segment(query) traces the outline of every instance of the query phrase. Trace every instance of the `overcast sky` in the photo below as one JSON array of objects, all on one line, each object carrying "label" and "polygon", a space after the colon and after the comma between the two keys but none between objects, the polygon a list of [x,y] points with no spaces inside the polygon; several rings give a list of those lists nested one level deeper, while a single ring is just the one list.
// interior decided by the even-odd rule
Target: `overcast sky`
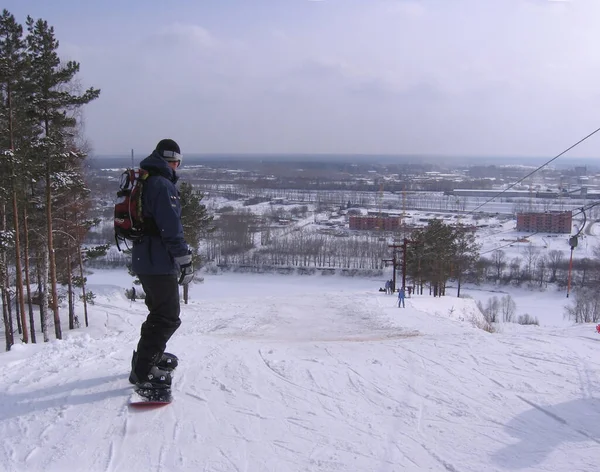
[{"label": "overcast sky", "polygon": [[[600,0],[204,0],[200,1],[108,0],[93,2],[78,0],[5,0],[3,5],[23,23],[27,15],[48,20],[61,44],[61,58],[80,61],[82,84],[102,89],[100,99],[86,107],[86,130],[96,154],[128,154],[132,148],[141,154],[151,152],[157,141],[168,136],[179,143],[183,153],[361,153],[535,156],[552,157],[600,126]],[[569,154],[582,157],[600,155],[600,133]]]}]

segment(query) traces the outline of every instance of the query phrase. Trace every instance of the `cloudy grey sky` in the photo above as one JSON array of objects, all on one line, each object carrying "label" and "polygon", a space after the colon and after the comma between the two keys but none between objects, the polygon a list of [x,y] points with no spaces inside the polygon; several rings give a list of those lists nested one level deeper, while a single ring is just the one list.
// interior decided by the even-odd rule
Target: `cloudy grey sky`
[{"label": "cloudy grey sky", "polygon": [[[86,129],[96,154],[128,154],[132,148],[141,153],[149,152],[163,136],[177,140],[184,153],[351,153],[554,156],[600,125],[600,0],[213,0],[191,1],[145,0],[88,2],[79,0],[5,0],[5,7],[24,23],[26,14],[47,20],[55,27],[63,58],[81,61],[81,82],[102,89],[101,97],[86,109]],[[570,154],[583,157],[600,155],[600,133]]]}]

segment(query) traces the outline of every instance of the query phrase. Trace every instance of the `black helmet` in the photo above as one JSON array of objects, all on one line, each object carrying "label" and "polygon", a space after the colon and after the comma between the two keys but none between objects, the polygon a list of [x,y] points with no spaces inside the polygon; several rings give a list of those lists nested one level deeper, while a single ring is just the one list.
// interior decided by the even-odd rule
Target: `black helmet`
[{"label": "black helmet", "polygon": [[179,146],[174,140],[170,139],[163,139],[156,145],[156,150],[161,157],[168,162],[178,162],[181,166],[182,156]]}]

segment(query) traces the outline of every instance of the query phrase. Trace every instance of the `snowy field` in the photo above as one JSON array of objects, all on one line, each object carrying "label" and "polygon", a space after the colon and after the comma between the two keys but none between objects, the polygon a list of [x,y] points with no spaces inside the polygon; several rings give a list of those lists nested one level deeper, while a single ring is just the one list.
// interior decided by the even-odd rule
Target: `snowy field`
[{"label": "snowy field", "polygon": [[[547,256],[550,251],[559,250],[567,260],[570,255],[569,237],[579,232],[579,243],[573,254],[573,259],[594,258],[593,248],[600,246],[600,221],[596,220],[597,209],[588,210],[584,228],[582,228],[584,220],[578,210],[586,202],[575,200],[563,210],[572,210],[576,212],[570,234],[552,234],[543,232],[535,233],[516,231],[516,218],[510,214],[489,215],[494,210],[487,205],[479,211],[490,212],[483,214],[456,213],[451,211],[443,211],[410,210],[406,212],[405,221],[408,226],[423,227],[427,225],[427,221],[436,218],[447,224],[459,223],[477,226],[477,241],[481,246],[481,254],[489,259],[494,250],[499,249],[505,252],[508,259],[519,257],[525,259],[529,251],[533,250],[540,256]],[[315,231],[323,228],[323,224],[332,224],[343,233],[358,235],[364,232],[348,231],[348,216],[343,212],[316,212],[313,204],[305,204],[278,205],[265,202],[245,207],[243,201],[233,201],[213,196],[205,202],[212,215],[216,209],[227,206],[240,210],[249,210],[258,215],[264,215],[274,211],[285,211],[306,206],[308,210],[308,216],[297,220],[288,228],[283,228],[280,233],[285,234],[299,228],[306,231]],[[475,207],[480,205],[486,200],[474,199],[468,205]],[[390,243],[401,240],[403,235],[388,236]],[[354,208],[365,216],[369,210],[366,208]],[[397,208],[391,212],[400,216],[403,212]],[[513,204],[505,203],[512,208]],[[575,203],[581,203],[578,208]]]},{"label": "snowy field", "polygon": [[[401,472],[598,471],[600,454],[600,338],[591,325],[577,326],[557,322],[566,300],[559,296],[526,311],[540,318],[541,327],[513,325],[492,335],[475,327],[471,321],[478,316],[472,299],[416,297],[407,300],[406,309],[396,308],[395,297],[376,291],[383,281],[333,276],[214,275],[193,286],[191,303],[182,309],[183,324],[168,346],[182,359],[174,380],[174,403],[164,408],[140,412],[126,406],[131,390],[127,380],[130,359],[145,313],[144,304],[124,299],[123,289],[131,286],[131,278],[123,272],[98,272],[90,277],[91,288],[98,296],[90,312],[90,328],[65,333],[65,341],[15,347],[11,352],[1,354],[0,469],[6,471],[84,471],[88,472],[183,471],[230,472],[343,471]],[[518,308],[527,299],[526,292],[514,294]]]}]

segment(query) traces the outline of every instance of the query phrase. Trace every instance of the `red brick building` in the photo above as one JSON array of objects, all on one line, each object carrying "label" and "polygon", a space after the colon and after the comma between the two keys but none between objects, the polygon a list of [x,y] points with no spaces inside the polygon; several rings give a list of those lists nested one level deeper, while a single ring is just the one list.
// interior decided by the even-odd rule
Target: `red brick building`
[{"label": "red brick building", "polygon": [[562,212],[555,211],[551,212],[537,213],[517,213],[517,231],[532,232],[563,233],[569,234],[571,232],[572,224],[572,213],[569,211]]},{"label": "red brick building", "polygon": [[373,230],[380,229],[386,231],[392,231],[397,230],[400,228],[402,217],[355,216],[350,216],[349,221],[349,229],[354,230]]}]

